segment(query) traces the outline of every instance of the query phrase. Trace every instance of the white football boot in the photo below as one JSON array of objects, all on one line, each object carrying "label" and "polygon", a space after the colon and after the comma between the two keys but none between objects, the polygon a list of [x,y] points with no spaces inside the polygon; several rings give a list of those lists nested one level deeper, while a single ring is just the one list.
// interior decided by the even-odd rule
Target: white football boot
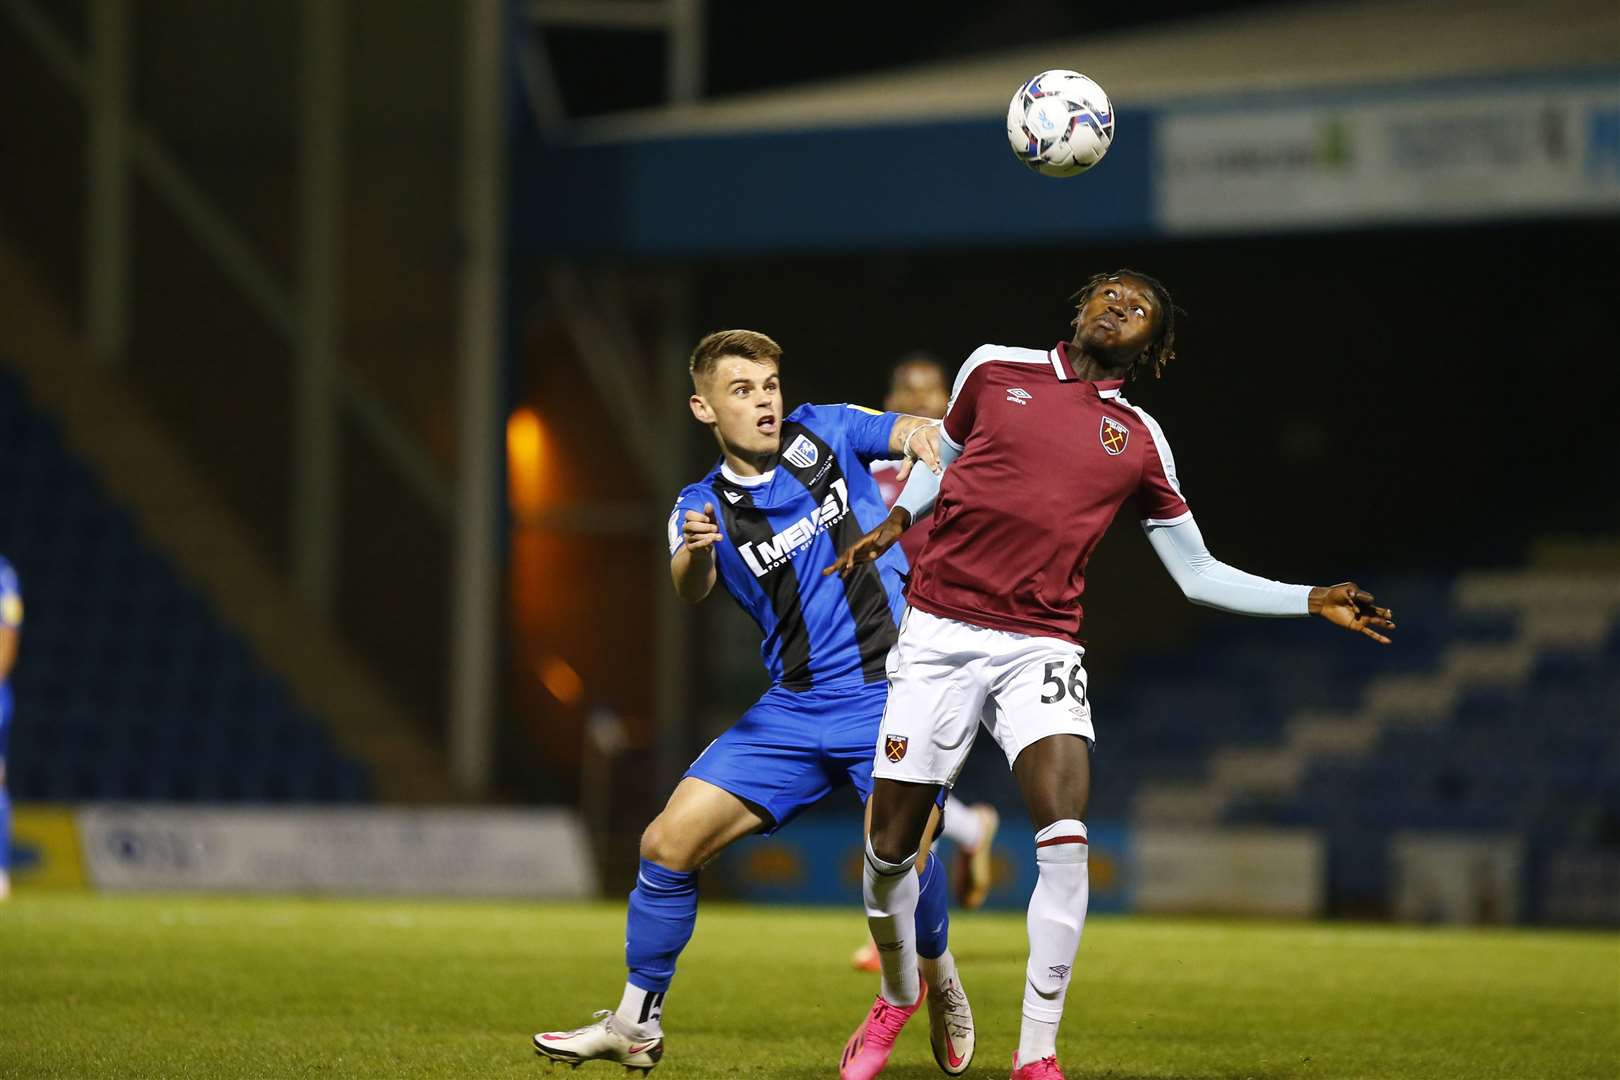
[{"label": "white football boot", "polygon": [[663,1057],[664,1043],[662,1034],[636,1038],[632,1028],[608,1010],[594,1012],[596,1023],[566,1032],[546,1032],[535,1034],[533,1041],[536,1053],[552,1061],[565,1063],[576,1069],[584,1061],[602,1060],[620,1064],[631,1070],[640,1070],[644,1076],[650,1073]]},{"label": "white football boot", "polygon": [[948,1075],[956,1076],[965,1073],[973,1059],[975,1043],[973,1014],[959,978],[953,969],[942,986],[926,995],[930,1024],[930,1038],[934,1057],[940,1069]]}]

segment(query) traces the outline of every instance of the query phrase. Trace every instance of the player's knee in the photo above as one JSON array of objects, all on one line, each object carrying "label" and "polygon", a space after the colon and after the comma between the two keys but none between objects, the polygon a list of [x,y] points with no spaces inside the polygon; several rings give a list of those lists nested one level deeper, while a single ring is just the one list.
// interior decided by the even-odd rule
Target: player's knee
[{"label": "player's knee", "polygon": [[642,834],[640,846],[640,858],[678,872],[687,872],[697,869],[699,854],[690,842],[685,840],[660,817],[649,824]]},{"label": "player's knee", "polygon": [[920,840],[920,836],[909,835],[909,831],[898,821],[885,822],[880,828],[875,822],[870,837],[870,842],[873,853],[877,858],[887,863],[898,865],[917,854]]}]

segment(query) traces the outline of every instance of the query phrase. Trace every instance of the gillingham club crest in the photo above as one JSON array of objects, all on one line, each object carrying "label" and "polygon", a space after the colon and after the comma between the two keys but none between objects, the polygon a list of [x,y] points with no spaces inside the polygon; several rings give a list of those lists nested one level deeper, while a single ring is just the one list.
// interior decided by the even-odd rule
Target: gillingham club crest
[{"label": "gillingham club crest", "polygon": [[818,450],[808,437],[800,434],[784,453],[783,457],[792,465],[802,468],[809,468],[815,465],[818,459]]},{"label": "gillingham club crest", "polygon": [[1127,446],[1130,433],[1129,428],[1122,423],[1110,417],[1104,416],[1101,421],[1099,436],[1102,447],[1110,456],[1117,456],[1123,453]]},{"label": "gillingham club crest", "polygon": [[905,756],[908,744],[908,737],[896,735],[886,735],[884,746],[885,755],[891,763],[899,763]]}]

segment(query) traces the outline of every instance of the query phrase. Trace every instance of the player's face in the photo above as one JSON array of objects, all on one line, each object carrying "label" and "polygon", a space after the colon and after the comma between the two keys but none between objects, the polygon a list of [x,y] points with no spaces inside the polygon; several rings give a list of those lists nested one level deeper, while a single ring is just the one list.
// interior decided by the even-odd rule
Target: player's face
[{"label": "player's face", "polygon": [[948,401],[948,393],[942,369],[935,363],[905,363],[896,373],[883,406],[886,411],[906,413],[936,419],[944,417]]},{"label": "player's face", "polygon": [[1109,357],[1119,364],[1136,358],[1153,340],[1162,316],[1152,289],[1144,282],[1129,275],[1123,275],[1117,279],[1104,281],[1078,310],[1072,323],[1076,331],[1075,342],[1084,351]]},{"label": "player's face", "polygon": [[760,362],[740,357],[721,357],[699,394],[693,396],[691,402],[694,415],[702,422],[714,425],[723,448],[746,458],[777,453],[780,445],[780,427],[783,413],[779,374],[775,362]]}]

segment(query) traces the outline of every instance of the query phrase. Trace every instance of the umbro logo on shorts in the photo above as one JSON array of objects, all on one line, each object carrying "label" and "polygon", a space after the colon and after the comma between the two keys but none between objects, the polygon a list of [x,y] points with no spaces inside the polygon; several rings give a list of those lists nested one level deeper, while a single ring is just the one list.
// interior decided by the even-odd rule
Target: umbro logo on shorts
[{"label": "umbro logo on shorts", "polygon": [[885,756],[892,763],[899,763],[905,756],[909,740],[907,736],[886,735],[884,747]]},{"label": "umbro logo on shorts", "polygon": [[1015,387],[1007,390],[1007,401],[1022,405],[1026,405],[1028,401],[1032,399],[1032,395],[1024,389]]}]

